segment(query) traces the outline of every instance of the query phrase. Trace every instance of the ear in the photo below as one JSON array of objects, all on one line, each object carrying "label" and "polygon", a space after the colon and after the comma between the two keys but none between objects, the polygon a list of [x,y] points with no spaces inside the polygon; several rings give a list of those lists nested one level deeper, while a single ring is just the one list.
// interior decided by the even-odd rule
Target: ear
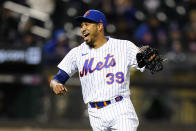
[{"label": "ear", "polygon": [[98,23],[98,30],[101,31],[105,28],[104,27],[102,23]]}]

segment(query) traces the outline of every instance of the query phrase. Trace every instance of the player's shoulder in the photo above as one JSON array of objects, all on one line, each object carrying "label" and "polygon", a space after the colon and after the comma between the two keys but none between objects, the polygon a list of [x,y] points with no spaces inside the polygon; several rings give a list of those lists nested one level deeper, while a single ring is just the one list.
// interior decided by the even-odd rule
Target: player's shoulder
[{"label": "player's shoulder", "polygon": [[86,52],[88,49],[88,45],[84,42],[79,45],[73,48],[72,48],[70,52],[72,53],[70,54],[79,55],[83,52]]},{"label": "player's shoulder", "polygon": [[110,38],[110,39],[112,43],[124,46],[134,46],[136,45],[132,42],[128,40],[115,38]]},{"label": "player's shoulder", "polygon": [[81,43],[79,46],[76,47],[78,51],[78,52],[85,51],[89,49],[88,44],[87,46],[86,42]]}]

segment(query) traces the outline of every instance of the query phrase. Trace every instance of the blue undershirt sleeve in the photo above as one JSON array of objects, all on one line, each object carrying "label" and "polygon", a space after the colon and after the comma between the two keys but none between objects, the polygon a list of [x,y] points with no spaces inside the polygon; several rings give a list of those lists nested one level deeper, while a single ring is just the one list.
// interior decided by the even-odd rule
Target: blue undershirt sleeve
[{"label": "blue undershirt sleeve", "polygon": [[65,83],[70,77],[66,72],[60,69],[57,73],[53,78],[52,80],[56,80],[62,84],[64,85]]}]

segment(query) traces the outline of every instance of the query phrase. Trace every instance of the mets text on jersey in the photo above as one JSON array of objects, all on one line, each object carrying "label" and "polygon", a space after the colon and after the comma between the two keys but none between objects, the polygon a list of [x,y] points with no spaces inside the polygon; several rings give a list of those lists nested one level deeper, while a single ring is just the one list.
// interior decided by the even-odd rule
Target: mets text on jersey
[{"label": "mets text on jersey", "polygon": [[104,56],[105,62],[100,61],[98,62],[97,63],[94,69],[93,67],[92,67],[94,59],[95,58],[86,59],[84,63],[84,65],[82,71],[80,71],[80,77],[83,77],[85,74],[85,76],[89,73],[87,72],[92,73],[96,70],[98,70],[98,71],[104,68],[114,67],[116,65],[116,61],[115,60],[114,55],[107,54],[107,55],[105,58]]}]

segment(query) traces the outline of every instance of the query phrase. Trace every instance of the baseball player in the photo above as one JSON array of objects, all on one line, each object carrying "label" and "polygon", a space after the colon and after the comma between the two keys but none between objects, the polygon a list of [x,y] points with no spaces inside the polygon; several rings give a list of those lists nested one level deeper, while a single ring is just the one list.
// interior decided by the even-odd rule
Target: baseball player
[{"label": "baseball player", "polygon": [[84,41],[81,45],[72,49],[64,58],[58,65],[59,71],[50,82],[50,86],[53,90],[55,94],[62,94],[68,91],[64,84],[74,73],[79,72],[79,76],[82,87],[82,91],[84,103],[87,105],[90,123],[92,127],[93,131],[136,131],[139,123],[138,118],[135,111],[132,103],[130,99],[130,91],[129,87],[130,77],[130,68],[135,68],[141,71],[144,71],[144,66],[139,69],[136,56],[140,49],[136,45],[131,42],[127,40],[123,40],[117,39],[110,37],[104,35],[104,31],[106,27],[106,19],[103,13],[97,10],[88,10],[84,15],[76,18],[77,21],[81,23],[81,31]]}]

